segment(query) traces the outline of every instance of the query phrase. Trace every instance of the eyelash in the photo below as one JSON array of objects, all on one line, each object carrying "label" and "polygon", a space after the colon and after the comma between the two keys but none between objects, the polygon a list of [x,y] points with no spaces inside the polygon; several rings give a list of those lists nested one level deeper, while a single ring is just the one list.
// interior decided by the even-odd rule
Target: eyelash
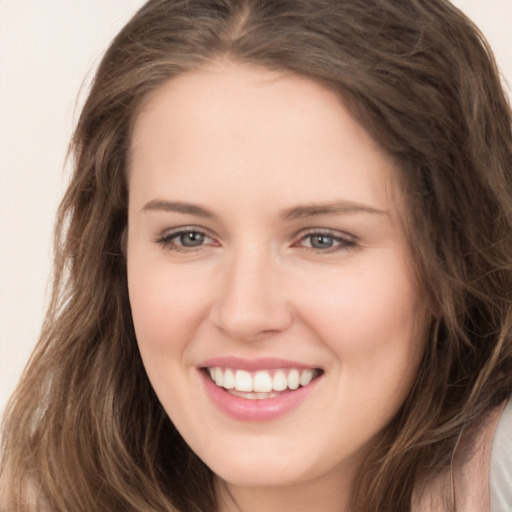
[{"label": "eyelash", "polygon": [[332,246],[327,248],[317,248],[310,246],[300,246],[304,250],[318,254],[327,254],[354,249],[357,245],[357,241],[354,237],[347,235],[342,236],[339,232],[325,229],[315,229],[301,233],[296,242],[291,245],[296,246],[305,240],[309,239],[310,243],[312,238],[317,237],[324,237],[332,240]]},{"label": "eyelash", "polygon": [[[193,234],[203,236],[205,239],[215,241],[205,230],[191,226],[192,227],[181,227],[166,233],[158,238],[157,238],[156,242],[165,248],[174,252],[188,253],[195,252],[201,249],[205,245],[201,244],[196,246],[188,246],[190,247],[178,244],[173,240],[180,237]],[[218,245],[216,242],[212,245]]]},{"label": "eyelash", "polygon": [[[319,254],[328,254],[340,251],[354,249],[357,245],[357,240],[353,237],[348,235],[340,236],[339,232],[323,229],[315,229],[300,234],[292,244],[292,247],[299,247],[308,252]],[[214,243],[207,244],[216,246],[220,245],[204,229],[191,226],[189,227],[181,227],[166,233],[155,240],[158,244],[169,250],[182,253],[191,253],[201,250],[205,245],[204,243],[194,246],[186,246],[175,242],[176,239],[188,235],[198,235],[205,238],[203,240],[209,240]],[[320,248],[300,244],[309,239],[310,244],[313,237],[324,237],[332,241],[331,247]]]}]

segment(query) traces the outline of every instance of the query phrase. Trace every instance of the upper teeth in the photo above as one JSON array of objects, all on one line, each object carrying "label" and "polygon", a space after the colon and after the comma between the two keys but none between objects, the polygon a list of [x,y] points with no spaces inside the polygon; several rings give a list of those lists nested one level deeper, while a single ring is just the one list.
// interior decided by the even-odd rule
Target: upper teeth
[{"label": "upper teeth", "polygon": [[305,386],[311,382],[316,372],[314,369],[307,369],[303,370],[295,369],[279,369],[272,375],[267,371],[258,371],[253,374],[244,370],[236,370],[227,368],[213,367],[208,369],[211,377],[217,386],[227,389],[234,389],[241,392],[262,392],[283,391],[287,389],[294,390],[301,386]]}]

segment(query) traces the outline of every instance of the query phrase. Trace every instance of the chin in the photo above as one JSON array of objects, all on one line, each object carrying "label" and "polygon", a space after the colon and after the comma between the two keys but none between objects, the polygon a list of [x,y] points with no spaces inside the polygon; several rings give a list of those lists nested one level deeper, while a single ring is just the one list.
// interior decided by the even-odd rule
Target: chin
[{"label": "chin", "polygon": [[293,458],[289,456],[282,457],[270,456],[248,457],[247,454],[242,452],[239,457],[220,460],[216,459],[212,464],[207,464],[214,473],[222,480],[231,485],[242,487],[271,487],[290,486],[296,484],[301,483],[319,476],[315,474],[314,468],[310,466],[306,466]]},{"label": "chin", "polygon": [[213,471],[220,479],[232,486],[241,487],[285,487],[302,483],[307,480],[305,475],[290,471],[290,468],[274,468],[269,470],[269,463],[265,469],[247,467],[242,471],[229,468],[222,468],[219,472]]}]

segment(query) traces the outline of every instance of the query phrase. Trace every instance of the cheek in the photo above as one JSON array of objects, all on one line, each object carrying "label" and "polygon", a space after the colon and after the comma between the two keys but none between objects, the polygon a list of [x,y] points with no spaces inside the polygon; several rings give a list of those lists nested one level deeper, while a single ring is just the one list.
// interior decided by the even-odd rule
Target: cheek
[{"label": "cheek", "polygon": [[181,345],[185,340],[189,340],[201,317],[201,313],[205,307],[206,289],[200,275],[194,277],[178,271],[171,272],[167,265],[154,261],[146,261],[133,257],[128,264],[128,287],[134,325],[137,339],[142,352],[146,348],[162,353],[173,351]]},{"label": "cheek", "polygon": [[411,389],[421,358],[422,344],[419,338],[418,293],[414,280],[401,270],[388,266],[387,273],[372,273],[363,269],[360,273],[354,271],[337,286],[332,281],[329,293],[310,287],[308,296],[309,314],[306,320],[309,326],[330,349],[333,356],[331,371],[335,374],[332,407],[333,411],[350,411],[350,419],[345,420],[345,439],[369,439],[389,422],[403,403]]},{"label": "cheek", "polygon": [[421,357],[422,345],[420,338],[419,295],[418,288],[412,272],[393,258],[383,258],[381,265],[369,265],[351,266],[350,271],[333,276],[327,281],[313,280],[303,287],[308,291],[302,295],[301,309],[304,321],[331,350],[341,369],[341,380],[349,380],[369,390],[375,385],[373,392],[380,387],[398,387],[410,385]]},{"label": "cheek", "polygon": [[147,258],[137,259],[133,254],[128,266],[128,287],[134,327],[140,354],[148,377],[156,394],[167,412],[173,411],[172,421],[180,421],[189,416],[181,411],[187,411],[187,405],[193,398],[183,378],[183,370],[190,367],[190,351],[196,330],[201,321],[202,295],[196,286],[183,276],[183,272],[172,272],[169,265],[155,260],[149,262]]},{"label": "cheek", "polygon": [[313,279],[304,286],[308,292],[302,294],[302,311],[306,311],[309,321],[328,334],[341,334],[349,336],[363,344],[375,342],[375,337],[367,338],[368,334],[381,332],[381,339],[387,333],[398,336],[402,333],[409,333],[416,321],[418,296],[417,288],[413,280],[400,269],[396,269],[391,266],[381,272],[372,268],[364,267],[356,268],[352,267],[346,272],[341,271],[336,275],[331,275],[325,282]]}]

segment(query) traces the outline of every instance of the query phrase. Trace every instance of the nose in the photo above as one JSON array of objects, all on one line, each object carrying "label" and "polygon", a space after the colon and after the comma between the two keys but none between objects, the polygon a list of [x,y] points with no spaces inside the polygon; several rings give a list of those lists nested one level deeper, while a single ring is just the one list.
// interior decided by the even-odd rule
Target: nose
[{"label": "nose", "polygon": [[231,257],[222,272],[220,287],[216,294],[216,299],[211,309],[211,318],[216,327],[232,338],[244,341],[256,340],[286,330],[290,325],[293,317],[291,307],[287,300],[277,262],[272,262],[271,255],[255,250],[244,250]]}]

